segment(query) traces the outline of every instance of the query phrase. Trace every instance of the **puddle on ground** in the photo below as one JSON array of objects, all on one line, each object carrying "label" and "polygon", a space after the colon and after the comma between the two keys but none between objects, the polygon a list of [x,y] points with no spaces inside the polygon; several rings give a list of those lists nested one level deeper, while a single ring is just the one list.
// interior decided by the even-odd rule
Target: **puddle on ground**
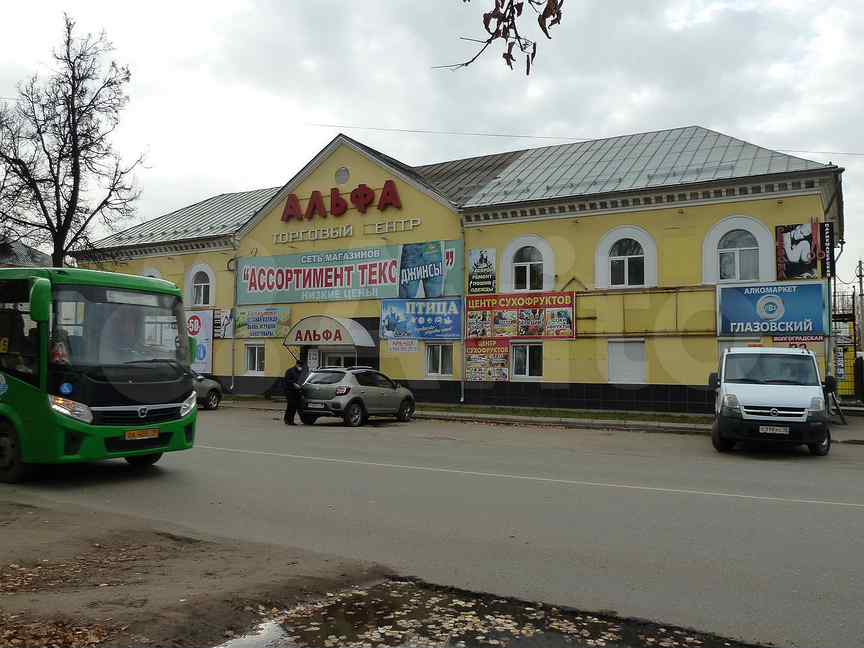
[{"label": "puddle on ground", "polygon": [[275,617],[270,609],[259,613],[270,617],[252,632],[222,644],[218,648],[350,648],[395,647],[487,648],[492,647],[545,648],[753,648],[737,642],[674,627],[623,620],[549,606],[475,594],[408,581],[390,581],[369,587],[358,587],[331,594],[324,599],[285,610]]}]

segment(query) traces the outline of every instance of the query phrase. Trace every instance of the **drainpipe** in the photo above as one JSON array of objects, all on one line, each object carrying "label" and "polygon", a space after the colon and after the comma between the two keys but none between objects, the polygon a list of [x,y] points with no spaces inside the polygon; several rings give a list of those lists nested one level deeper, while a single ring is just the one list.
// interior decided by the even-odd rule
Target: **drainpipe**
[{"label": "drainpipe", "polygon": [[[236,324],[237,286],[236,266],[239,258],[236,253],[239,247],[235,235],[231,235],[230,242],[236,254],[229,259],[226,265],[226,269],[234,274],[233,282],[233,296],[231,308],[232,323]],[[236,336],[232,331],[231,346],[231,376],[230,391],[233,395],[235,391],[236,363]]]}]

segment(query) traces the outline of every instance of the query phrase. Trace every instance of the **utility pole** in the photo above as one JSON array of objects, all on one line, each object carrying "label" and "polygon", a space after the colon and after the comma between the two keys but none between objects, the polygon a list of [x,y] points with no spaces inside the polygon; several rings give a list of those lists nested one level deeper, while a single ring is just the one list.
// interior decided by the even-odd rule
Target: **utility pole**
[{"label": "utility pole", "polygon": [[864,263],[859,258],[856,275],[858,279],[859,290],[858,295],[864,295]]}]

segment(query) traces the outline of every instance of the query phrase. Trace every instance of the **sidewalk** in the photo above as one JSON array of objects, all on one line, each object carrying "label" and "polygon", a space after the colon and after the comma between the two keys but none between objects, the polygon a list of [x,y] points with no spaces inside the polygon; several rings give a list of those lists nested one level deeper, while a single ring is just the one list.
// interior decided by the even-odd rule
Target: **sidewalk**
[{"label": "sidewalk", "polygon": [[[415,415],[416,419],[433,420],[561,427],[570,429],[601,430],[616,430],[649,433],[660,433],[710,435],[711,425],[700,421],[688,422],[677,422],[602,418],[604,414],[598,411],[596,418],[524,416],[489,413],[464,413],[436,410],[434,404],[425,405],[419,404]],[[864,417],[851,416],[847,413],[848,426],[835,422],[831,428],[833,441],[839,443],[852,443],[864,445]],[[262,399],[231,399],[227,396],[222,405],[226,407],[276,411],[281,411],[285,408],[281,402]]]}]

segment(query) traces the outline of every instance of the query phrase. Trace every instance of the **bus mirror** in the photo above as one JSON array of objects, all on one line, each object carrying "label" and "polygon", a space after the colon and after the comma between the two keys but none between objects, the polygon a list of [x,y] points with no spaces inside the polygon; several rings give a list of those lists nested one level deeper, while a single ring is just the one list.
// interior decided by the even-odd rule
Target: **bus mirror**
[{"label": "bus mirror", "polygon": [[827,375],[825,379],[824,385],[825,389],[828,393],[836,393],[837,389],[837,381],[835,377],[831,375]]},{"label": "bus mirror", "polygon": [[36,322],[47,322],[50,320],[51,300],[51,285],[49,280],[45,278],[34,278],[30,293],[30,318]]},{"label": "bus mirror", "polygon": [[709,375],[708,383],[710,388],[715,390],[720,387],[719,374],[715,372]]}]

